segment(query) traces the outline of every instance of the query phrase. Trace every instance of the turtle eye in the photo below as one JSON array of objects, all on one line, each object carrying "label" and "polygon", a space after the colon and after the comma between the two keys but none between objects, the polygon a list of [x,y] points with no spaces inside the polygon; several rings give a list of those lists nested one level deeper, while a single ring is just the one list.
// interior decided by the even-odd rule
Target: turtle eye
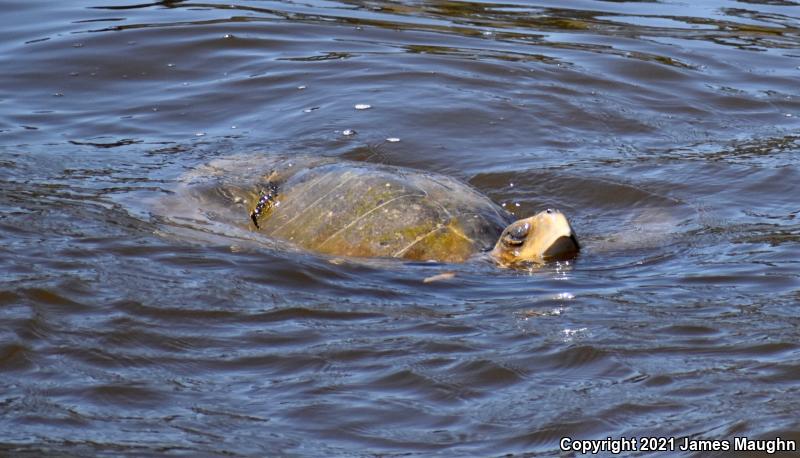
[{"label": "turtle eye", "polygon": [[529,232],[530,228],[530,223],[525,223],[523,224],[513,225],[507,229],[502,238],[505,245],[512,246],[519,246],[523,244]]}]

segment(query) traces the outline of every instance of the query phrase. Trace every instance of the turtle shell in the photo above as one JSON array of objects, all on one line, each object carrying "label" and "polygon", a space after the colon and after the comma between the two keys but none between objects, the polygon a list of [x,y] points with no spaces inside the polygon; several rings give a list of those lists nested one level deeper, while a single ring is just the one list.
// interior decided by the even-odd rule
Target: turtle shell
[{"label": "turtle shell", "polygon": [[468,185],[446,176],[410,169],[377,164],[348,161],[294,158],[275,161],[269,170],[261,172],[263,179],[243,198],[253,220],[253,228],[273,238],[285,240],[309,250],[334,255],[365,257],[389,257],[447,262],[463,262],[475,253],[492,248],[502,231],[512,220],[511,215]]}]

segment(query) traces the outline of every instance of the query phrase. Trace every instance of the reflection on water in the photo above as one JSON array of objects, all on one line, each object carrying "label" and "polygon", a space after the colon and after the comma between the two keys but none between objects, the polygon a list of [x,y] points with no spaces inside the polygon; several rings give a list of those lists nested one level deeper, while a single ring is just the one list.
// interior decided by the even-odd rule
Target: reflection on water
[{"label": "reflection on water", "polygon": [[[797,413],[800,207],[796,199],[800,70],[800,5],[792,1],[622,2],[581,0],[568,2],[271,1],[120,3],[86,2],[9,2],[0,24],[0,319],[0,452],[20,456],[156,456],[172,454],[248,456],[433,455],[558,455],[560,438],[671,436],[732,440],[735,435],[800,441]],[[187,177],[215,159],[240,153],[265,156],[307,154],[411,167],[453,176],[468,183],[520,217],[553,206],[567,213],[585,247],[578,259],[520,273],[477,261],[458,265],[324,257],[261,240],[233,224],[205,225],[210,207],[181,193]],[[181,213],[157,206],[171,199]]]}]

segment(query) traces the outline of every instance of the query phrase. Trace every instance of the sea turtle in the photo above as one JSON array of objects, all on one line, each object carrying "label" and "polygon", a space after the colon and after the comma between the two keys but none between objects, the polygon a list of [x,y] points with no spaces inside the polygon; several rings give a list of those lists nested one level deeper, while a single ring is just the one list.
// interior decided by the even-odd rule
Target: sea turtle
[{"label": "sea turtle", "polygon": [[557,210],[547,209],[530,217],[515,221],[512,215],[467,184],[443,175],[394,166],[329,158],[294,157],[290,158],[260,158],[253,160],[231,159],[215,161],[198,173],[211,173],[222,179],[216,184],[218,193],[239,204],[241,221],[246,221],[250,229],[308,250],[331,255],[354,257],[387,257],[426,261],[463,262],[480,253],[486,253],[499,265],[505,267],[574,257],[579,248],[575,234],[565,216]]}]

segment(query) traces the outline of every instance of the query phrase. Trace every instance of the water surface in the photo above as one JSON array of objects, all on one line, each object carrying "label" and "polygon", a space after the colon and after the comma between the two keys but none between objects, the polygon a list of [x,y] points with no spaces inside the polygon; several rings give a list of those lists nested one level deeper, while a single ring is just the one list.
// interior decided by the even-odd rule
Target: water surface
[{"label": "water surface", "polygon": [[[669,436],[731,440],[736,436],[800,440],[800,318],[800,224],[796,182],[800,182],[800,4],[792,1],[615,2],[590,0],[563,2],[262,1],[125,3],[80,0],[69,2],[6,2],[0,22],[0,349],[0,452],[14,456],[558,456],[560,437]],[[393,164],[449,175],[469,183],[521,217],[552,205],[568,214],[585,247],[577,261],[519,272],[476,262],[460,265],[342,260],[255,243],[166,214],[154,203],[174,194],[196,167],[232,154],[325,156]],[[423,279],[448,272],[455,277],[425,284]]]}]

